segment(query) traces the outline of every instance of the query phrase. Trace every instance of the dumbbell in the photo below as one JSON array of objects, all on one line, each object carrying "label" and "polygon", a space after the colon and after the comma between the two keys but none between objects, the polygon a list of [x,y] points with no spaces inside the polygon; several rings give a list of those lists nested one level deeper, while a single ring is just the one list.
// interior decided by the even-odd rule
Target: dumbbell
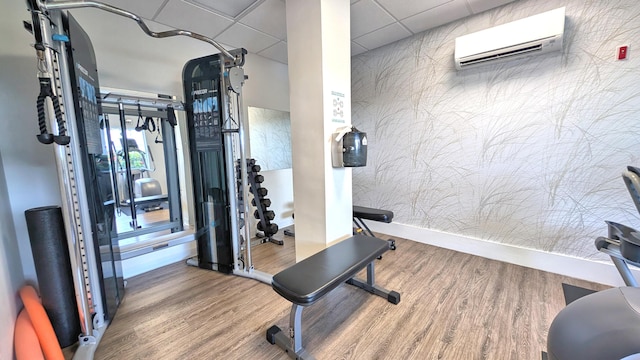
[{"label": "dumbbell", "polygon": [[274,223],[267,225],[266,231],[262,226],[262,224],[260,221],[257,225],[257,229],[264,232],[266,236],[269,236],[277,233],[279,229],[277,224]]},{"label": "dumbbell", "polygon": [[[265,209],[271,206],[271,200],[267,198],[262,198],[264,199],[260,199],[260,204],[262,205],[263,209]],[[256,203],[255,198],[251,200],[252,207],[253,206],[257,206]]]},{"label": "dumbbell", "polygon": [[265,176],[257,174],[259,175],[255,175],[254,180],[256,183],[260,183],[264,182],[264,177]]},{"label": "dumbbell", "polygon": [[265,230],[265,234],[273,235],[277,233],[279,229],[277,224],[273,223],[271,224],[269,224],[266,231]]},{"label": "dumbbell", "polygon": [[262,188],[258,188],[256,192],[257,192],[258,196],[259,196],[263,197],[267,195],[268,191],[267,188],[260,187]]},{"label": "dumbbell", "polygon": [[[275,217],[275,212],[270,210],[269,211],[265,211],[263,214],[266,219],[269,220],[273,220]],[[255,209],[254,213],[254,217],[257,219],[261,218],[260,217],[259,211]]]}]

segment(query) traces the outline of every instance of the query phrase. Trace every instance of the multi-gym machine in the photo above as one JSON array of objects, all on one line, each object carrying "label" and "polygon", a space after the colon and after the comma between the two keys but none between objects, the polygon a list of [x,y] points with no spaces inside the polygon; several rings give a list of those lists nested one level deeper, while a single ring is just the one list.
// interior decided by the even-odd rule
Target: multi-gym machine
[{"label": "multi-gym machine", "polygon": [[[249,201],[242,201],[248,198],[248,182],[247,159],[245,153],[246,134],[244,120],[242,114],[242,88],[245,78],[243,67],[246,50],[240,49],[231,52],[236,61],[232,61],[223,54],[217,54],[192,60],[186,64],[183,73],[183,81],[189,133],[192,174],[194,181],[194,198],[196,214],[196,237],[198,241],[198,259],[189,263],[200,267],[252,278],[270,284],[272,276],[254,269],[251,258],[249,219]],[[236,164],[241,165],[239,174],[235,172]]]},{"label": "multi-gym machine", "polygon": [[[113,192],[98,191],[98,173],[96,163],[103,151],[100,129],[103,100],[100,95],[95,55],[89,37],[66,10],[85,7],[95,8],[134,20],[148,36],[159,38],[182,36],[190,37],[213,45],[221,53],[191,61],[185,67],[185,91],[196,197],[196,235],[199,255],[198,266],[255,279],[270,284],[272,276],[254,269],[251,259],[249,220],[249,201],[247,174],[245,122],[242,109],[242,88],[245,77],[243,69],[245,50],[229,51],[210,38],[185,30],[152,32],[140,17],[130,12],[102,3],[90,1],[53,1],[28,0],[32,21],[24,26],[34,34],[40,92],[38,103],[39,141],[54,147],[62,200],[62,210],[68,242],[75,292],[81,324],[78,349],[74,358],[92,358],[96,346],[108,323],[112,319],[124,293],[121,265],[111,234],[114,210]],[[207,99],[208,108],[199,107],[206,113],[217,116],[217,123],[197,120],[194,104]],[[234,171],[236,164],[240,164],[240,174]]]}]

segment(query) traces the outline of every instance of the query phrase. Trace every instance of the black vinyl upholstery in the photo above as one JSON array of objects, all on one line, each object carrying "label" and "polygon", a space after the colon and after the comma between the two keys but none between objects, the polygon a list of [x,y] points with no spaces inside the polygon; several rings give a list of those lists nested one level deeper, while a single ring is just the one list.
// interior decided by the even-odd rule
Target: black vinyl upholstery
[{"label": "black vinyl upholstery", "polygon": [[292,303],[305,306],[311,305],[323,296],[353,276],[390,248],[388,241],[361,235],[354,235],[311,256],[280,272],[273,277],[272,286],[276,292]]},{"label": "black vinyl upholstery", "polygon": [[387,223],[391,223],[394,215],[393,212],[385,210],[378,209],[359,206],[353,205],[353,216],[357,218],[370,220],[374,221]]}]

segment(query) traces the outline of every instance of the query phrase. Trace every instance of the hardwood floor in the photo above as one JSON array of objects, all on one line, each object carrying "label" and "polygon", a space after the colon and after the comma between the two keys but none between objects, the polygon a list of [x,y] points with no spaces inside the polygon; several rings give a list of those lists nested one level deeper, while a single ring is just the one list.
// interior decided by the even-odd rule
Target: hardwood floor
[{"label": "hardwood floor", "polygon": [[[397,250],[388,252],[376,264],[376,282],[384,287],[402,293],[398,306],[349,285],[341,286],[303,311],[303,346],[318,359],[539,359],[546,346],[546,334],[552,319],[564,306],[561,282],[601,291],[605,286],[439,248],[397,238]],[[274,324],[287,331],[290,305],[267,285],[254,280],[203,270],[178,263],[129,279],[124,301],[98,347],[95,359],[289,359],[280,348],[265,341],[265,331]],[[274,274],[295,262],[293,238],[285,237],[285,246],[268,243],[253,247],[255,268]]]}]

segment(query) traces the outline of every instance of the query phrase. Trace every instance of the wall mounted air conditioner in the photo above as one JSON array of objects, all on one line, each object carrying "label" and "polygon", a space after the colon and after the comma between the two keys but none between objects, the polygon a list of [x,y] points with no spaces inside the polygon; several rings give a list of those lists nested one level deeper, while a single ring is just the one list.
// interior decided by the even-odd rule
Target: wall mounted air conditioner
[{"label": "wall mounted air conditioner", "polygon": [[460,70],[486,64],[490,64],[533,55],[540,54],[562,49],[565,18],[565,7],[557,9],[505,24],[456,38],[454,55],[456,68]]}]

